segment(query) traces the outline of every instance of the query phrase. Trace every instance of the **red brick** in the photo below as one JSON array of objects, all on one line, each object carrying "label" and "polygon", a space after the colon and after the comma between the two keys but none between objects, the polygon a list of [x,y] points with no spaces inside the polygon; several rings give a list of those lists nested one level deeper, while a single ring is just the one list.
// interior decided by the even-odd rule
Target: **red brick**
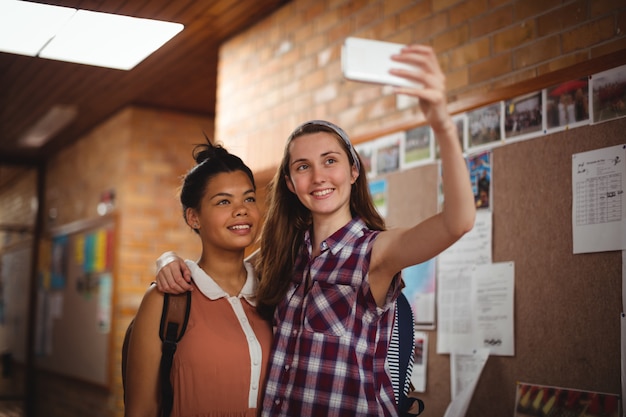
[{"label": "red brick", "polygon": [[593,58],[599,57],[608,54],[616,52],[621,51],[626,55],[626,36],[622,36],[618,38],[607,43],[603,43],[602,45],[592,48],[590,53],[590,57]]},{"label": "red brick", "polygon": [[407,12],[407,9],[411,9],[416,7],[424,9],[425,13],[428,14],[432,13],[430,1],[421,1],[416,5],[414,0],[388,0],[383,2],[383,8],[384,16],[387,18],[393,15],[402,15]]},{"label": "red brick", "polygon": [[566,53],[581,49],[608,40],[614,36],[614,18],[609,16],[601,19],[589,22],[582,26],[568,32],[561,34],[562,38],[563,52]]},{"label": "red brick", "polygon": [[457,47],[466,43],[469,39],[469,27],[466,23],[462,25],[447,31],[437,36],[433,40],[433,46],[437,51],[442,52],[452,48]]},{"label": "red brick", "polygon": [[580,52],[573,53],[566,55],[562,55],[548,62],[538,66],[537,70],[537,74],[540,75],[553,72],[562,69],[572,66],[578,63],[583,62],[589,59],[589,53],[585,51],[578,51]]},{"label": "red brick", "polygon": [[516,50],[514,56],[514,68],[517,69],[523,68],[549,60],[560,55],[561,50],[559,37],[555,35],[529,44]]},{"label": "red brick", "polygon": [[464,22],[473,20],[474,18],[483,14],[489,9],[487,0],[466,0],[454,6],[448,10],[450,25],[453,26]]},{"label": "red brick", "polygon": [[362,10],[355,14],[356,23],[356,27],[359,28],[365,27],[378,21],[381,21],[382,11],[382,6],[377,4],[373,4],[368,6]]},{"label": "red brick", "polygon": [[591,17],[596,17],[600,16],[622,9],[626,6],[623,1],[615,0],[590,0]]},{"label": "red brick", "polygon": [[537,28],[538,36],[544,36],[549,34],[561,32],[566,29],[573,27],[584,21],[587,17],[587,6],[585,1],[580,0],[574,3],[568,4],[560,8],[556,9],[537,18]]},{"label": "red brick", "polygon": [[464,67],[470,65],[474,62],[487,58],[490,54],[490,42],[488,38],[483,38],[476,41],[471,42],[453,50],[449,51],[450,58],[450,69],[456,69],[460,67]]},{"label": "red brick", "polygon": [[474,39],[510,25],[513,21],[513,9],[511,6],[507,6],[496,9],[491,12],[487,12],[484,16],[479,16],[471,22],[471,37]]},{"label": "red brick", "polygon": [[512,26],[507,29],[497,33],[493,37],[493,45],[494,53],[501,53],[518,47],[534,39],[534,34],[535,26],[534,21],[531,20],[527,21],[521,22]]},{"label": "red brick", "polygon": [[454,91],[467,86],[469,83],[469,73],[467,68],[463,68],[457,71],[449,72],[446,75],[446,83],[448,92],[454,92]]},{"label": "red brick", "polygon": [[341,3],[338,7],[340,10],[340,18],[344,19],[352,16],[356,13],[362,10],[368,6],[371,2],[367,0],[350,0]]},{"label": "red brick", "polygon": [[503,77],[498,79],[491,83],[492,88],[498,88],[506,86],[514,85],[525,80],[536,77],[537,75],[535,67],[521,71],[517,71],[510,73]]},{"label": "red brick", "polygon": [[512,69],[512,53],[505,53],[470,66],[469,71],[470,76],[469,79],[470,83],[475,83],[487,81],[498,77],[511,71]]},{"label": "red brick", "polygon": [[449,8],[461,2],[458,0],[432,0],[433,6],[433,12],[436,12],[444,10]]},{"label": "red brick", "polygon": [[562,2],[561,0],[526,0],[524,1],[520,1],[514,2],[514,8],[515,12],[514,16],[516,20],[523,20],[546,13],[552,9],[560,6]]},{"label": "red brick", "polygon": [[419,25],[421,20],[429,18],[432,14],[431,13],[430,2],[418,2],[420,3],[410,5],[411,7],[399,13],[397,17],[398,25],[397,29],[401,29],[407,26]]},{"label": "red brick", "polygon": [[368,29],[361,32],[357,32],[356,35],[359,36],[374,39],[387,40],[391,36],[397,33],[397,27],[395,19],[386,19],[368,27]]},{"label": "red brick", "polygon": [[444,32],[448,27],[448,16],[444,13],[438,13],[416,23],[413,29],[414,33],[414,40],[419,43],[433,44],[432,43],[435,36]]}]

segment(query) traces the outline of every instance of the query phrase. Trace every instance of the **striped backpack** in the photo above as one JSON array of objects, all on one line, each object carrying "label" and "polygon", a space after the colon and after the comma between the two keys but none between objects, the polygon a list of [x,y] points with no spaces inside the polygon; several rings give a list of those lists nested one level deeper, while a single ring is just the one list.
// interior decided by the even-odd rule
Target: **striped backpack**
[{"label": "striped backpack", "polygon": [[401,292],[396,302],[394,325],[388,353],[390,370],[392,376],[392,380],[399,381],[394,387],[395,394],[398,399],[398,408],[400,417],[407,417],[418,416],[424,409],[424,404],[422,400],[417,397],[411,382],[411,374],[414,362],[415,340],[415,333],[413,312],[409,303],[404,294]]}]

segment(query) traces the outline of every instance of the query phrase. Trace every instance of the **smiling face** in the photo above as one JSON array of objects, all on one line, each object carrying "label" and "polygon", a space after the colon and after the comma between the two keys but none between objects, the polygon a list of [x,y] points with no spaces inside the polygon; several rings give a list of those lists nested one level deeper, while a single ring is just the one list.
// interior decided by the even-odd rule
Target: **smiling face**
[{"label": "smiling face", "polygon": [[255,189],[248,176],[242,170],[226,173],[220,173],[209,179],[205,188],[199,210],[187,208],[187,223],[193,228],[198,229],[203,245],[223,250],[243,250],[255,241],[260,222],[260,214],[257,206]]},{"label": "smiling face", "polygon": [[289,146],[289,175],[284,178],[290,191],[296,194],[301,203],[311,211],[314,217],[337,215],[339,221],[347,222],[351,218],[350,209],[350,201],[351,187],[358,176],[356,168],[350,164],[348,156],[338,140],[334,135],[328,132],[318,132],[302,135],[292,140]]}]

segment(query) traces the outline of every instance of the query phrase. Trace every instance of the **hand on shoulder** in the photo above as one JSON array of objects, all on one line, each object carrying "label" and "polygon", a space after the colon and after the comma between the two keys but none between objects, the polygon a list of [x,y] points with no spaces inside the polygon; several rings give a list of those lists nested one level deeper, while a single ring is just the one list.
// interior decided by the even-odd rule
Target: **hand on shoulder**
[{"label": "hand on shoulder", "polygon": [[179,294],[188,291],[193,290],[193,286],[190,284],[191,280],[191,273],[183,259],[178,256],[175,252],[169,251],[161,255],[157,260],[157,270],[156,283],[158,290],[166,293]]}]

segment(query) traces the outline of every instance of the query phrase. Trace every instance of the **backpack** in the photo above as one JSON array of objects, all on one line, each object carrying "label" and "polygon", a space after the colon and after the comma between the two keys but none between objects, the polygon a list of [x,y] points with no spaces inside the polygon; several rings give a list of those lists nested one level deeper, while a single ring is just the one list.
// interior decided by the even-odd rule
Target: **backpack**
[{"label": "backpack", "polygon": [[[163,308],[161,317],[159,335],[162,342],[162,353],[159,371],[160,385],[161,389],[160,396],[161,401],[160,412],[160,416],[167,417],[170,415],[173,403],[173,393],[170,378],[170,373],[173,361],[173,357],[178,343],[185,332],[189,317],[191,302],[191,292],[179,294],[164,294]],[[126,374],[128,347],[135,319],[132,319],[126,331],[123,343],[122,352],[122,379],[124,391],[124,403],[125,399]]]},{"label": "backpack", "polygon": [[394,323],[398,331],[398,367],[399,381],[405,383],[399,387],[398,409],[400,417],[407,417],[418,416],[424,409],[424,404],[422,400],[417,397],[410,380],[414,359],[415,337],[414,319],[411,307],[405,295],[401,292],[396,301],[396,319]]}]

